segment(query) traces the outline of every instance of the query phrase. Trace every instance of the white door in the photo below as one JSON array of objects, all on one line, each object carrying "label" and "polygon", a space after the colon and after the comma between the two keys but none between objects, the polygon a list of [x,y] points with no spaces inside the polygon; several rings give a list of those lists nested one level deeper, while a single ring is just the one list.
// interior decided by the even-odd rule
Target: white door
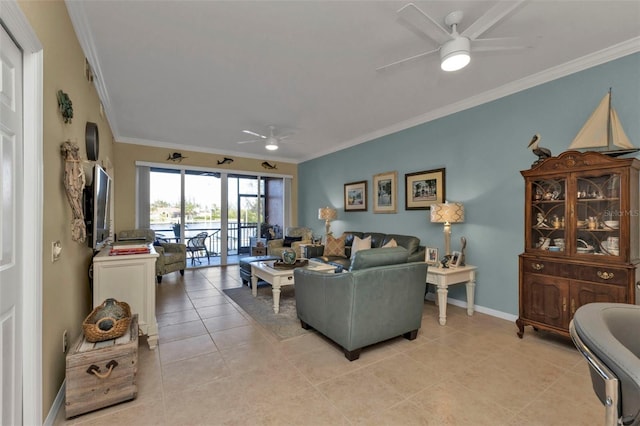
[{"label": "white door", "polygon": [[0,425],[18,425],[22,423],[22,283],[23,285],[21,250],[21,227],[16,219],[23,217],[22,206],[23,183],[21,178],[23,144],[22,137],[22,54],[5,30],[0,25],[0,218],[0,402]]}]

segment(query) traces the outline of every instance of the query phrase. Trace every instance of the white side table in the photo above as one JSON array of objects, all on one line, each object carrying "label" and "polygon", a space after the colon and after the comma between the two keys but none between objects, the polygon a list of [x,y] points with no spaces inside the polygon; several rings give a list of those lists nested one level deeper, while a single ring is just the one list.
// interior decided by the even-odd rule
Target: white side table
[{"label": "white side table", "polygon": [[427,274],[426,283],[437,285],[437,301],[439,308],[439,321],[441,325],[446,325],[446,314],[448,286],[457,284],[466,283],[467,301],[467,312],[469,316],[473,315],[474,309],[474,296],[476,281],[476,266],[468,265],[452,268],[441,268],[430,266],[427,270]]}]

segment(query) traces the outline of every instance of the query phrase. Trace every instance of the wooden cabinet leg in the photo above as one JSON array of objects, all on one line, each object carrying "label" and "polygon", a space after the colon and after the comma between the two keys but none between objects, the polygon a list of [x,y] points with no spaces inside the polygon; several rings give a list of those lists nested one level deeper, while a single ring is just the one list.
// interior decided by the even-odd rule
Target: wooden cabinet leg
[{"label": "wooden cabinet leg", "polygon": [[519,319],[516,320],[516,325],[518,326],[519,330],[517,333],[518,337],[522,339],[523,338],[524,330],[524,323]]}]

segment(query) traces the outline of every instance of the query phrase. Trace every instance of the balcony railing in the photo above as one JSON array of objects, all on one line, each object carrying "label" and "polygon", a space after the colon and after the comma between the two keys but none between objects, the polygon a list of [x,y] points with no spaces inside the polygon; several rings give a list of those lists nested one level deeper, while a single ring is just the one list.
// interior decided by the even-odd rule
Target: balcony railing
[{"label": "balcony railing", "polygon": [[[227,230],[227,253],[230,255],[242,253],[250,251],[250,238],[259,236],[258,231],[257,223],[241,223],[239,227],[237,223],[229,223]],[[185,237],[184,242],[201,232],[207,232],[208,236],[206,240],[207,249],[212,256],[221,256],[221,229],[219,223],[199,223],[187,223],[185,226]],[[152,224],[151,228],[156,232],[156,236],[173,242],[182,241],[179,232],[176,234],[171,224]]]}]

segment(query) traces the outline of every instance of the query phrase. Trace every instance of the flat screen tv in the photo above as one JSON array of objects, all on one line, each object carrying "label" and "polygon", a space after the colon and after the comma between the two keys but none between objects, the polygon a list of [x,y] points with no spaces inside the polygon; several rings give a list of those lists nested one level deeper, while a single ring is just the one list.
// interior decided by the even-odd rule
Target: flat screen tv
[{"label": "flat screen tv", "polygon": [[110,205],[111,203],[112,179],[103,168],[96,164],[94,168],[93,178],[91,184],[85,187],[84,194],[85,221],[87,233],[87,241],[89,246],[95,250],[101,250],[104,246],[110,242],[111,227],[111,212]]}]

